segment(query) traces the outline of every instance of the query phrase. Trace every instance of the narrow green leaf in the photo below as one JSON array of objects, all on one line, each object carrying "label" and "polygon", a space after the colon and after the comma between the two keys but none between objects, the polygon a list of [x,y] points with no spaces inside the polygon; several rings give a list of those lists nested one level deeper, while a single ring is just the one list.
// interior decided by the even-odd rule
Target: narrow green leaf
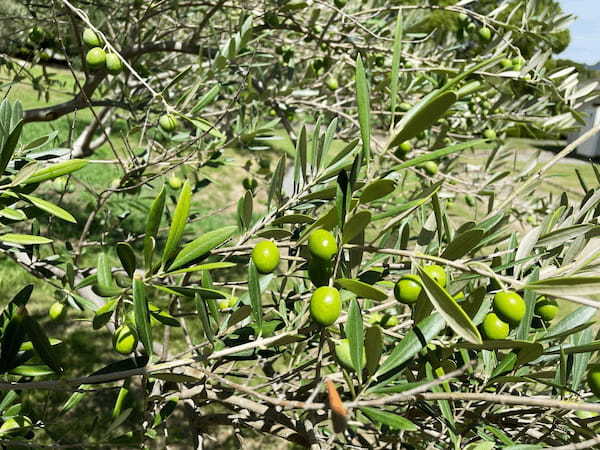
[{"label": "narrow green leaf", "polygon": [[307,170],[308,162],[308,154],[307,133],[306,128],[307,127],[303,126],[300,132],[299,138],[298,138],[296,151],[299,159],[300,167],[303,181],[306,183],[308,178]]},{"label": "narrow green leaf", "polygon": [[368,185],[364,188],[360,197],[360,204],[366,204],[384,197],[391,193],[395,190],[396,186],[396,181],[389,179],[381,179],[373,182]]},{"label": "narrow green leaf", "polygon": [[379,362],[382,354],[384,342],[382,328],[376,324],[367,329],[365,337],[366,365],[367,373],[372,376],[377,370],[379,366]]},{"label": "narrow green leaf", "polygon": [[27,218],[26,214],[21,210],[8,207],[7,207],[0,210],[0,216],[11,220],[19,221],[26,220]]},{"label": "narrow green leaf", "polygon": [[0,235],[0,241],[5,242],[23,245],[36,245],[47,244],[52,242],[52,240],[41,236],[30,235],[22,234],[9,233]]},{"label": "narrow green leaf", "polygon": [[456,92],[452,91],[436,92],[425,97],[406,114],[399,123],[395,134],[390,141],[388,148],[392,148],[414,137],[421,132],[431,127],[437,120],[443,116],[458,99]]},{"label": "narrow green leaf", "polygon": [[263,316],[262,309],[261,287],[259,281],[259,275],[253,261],[251,260],[249,265],[248,280],[248,291],[250,302],[252,309],[252,316],[259,330],[262,329],[262,320]]},{"label": "narrow green leaf", "polygon": [[0,174],[3,173],[12,158],[20,137],[22,131],[23,125],[22,119],[10,133],[6,139],[0,153]]},{"label": "narrow green leaf", "polygon": [[387,300],[389,294],[373,286],[358,280],[352,279],[341,278],[335,280],[335,284],[336,284],[342,288],[348,290],[352,292],[361,298],[366,298],[374,300],[381,301]]},{"label": "narrow green leaf", "polygon": [[26,315],[23,320],[23,325],[29,338],[31,341],[35,350],[42,361],[58,374],[62,374],[62,368],[55,355],[47,336],[37,321],[33,317]]},{"label": "narrow green leaf", "polygon": [[420,267],[418,267],[418,273],[422,280],[422,284],[425,292],[436,310],[440,313],[449,326],[460,336],[467,341],[473,343],[478,344],[482,342],[481,334],[468,316],[455,300],[445,289],[441,287]]},{"label": "narrow green leaf", "polygon": [[457,235],[448,245],[441,256],[443,258],[451,260],[455,260],[463,257],[479,244],[485,233],[483,229],[477,228],[473,228]]},{"label": "narrow green leaf", "polygon": [[171,265],[170,265],[168,270],[171,271],[187,264],[192,261],[207,255],[211,251],[225,242],[234,234],[237,229],[235,226],[229,226],[206,233],[183,247]]},{"label": "narrow green leaf", "polygon": [[350,353],[352,365],[358,375],[359,381],[360,383],[362,379],[363,359],[365,352],[364,345],[363,322],[361,310],[356,298],[352,298],[350,304],[347,321],[345,326],[345,330],[349,343]]},{"label": "narrow green leaf", "polygon": [[140,276],[135,276],[133,280],[133,284],[132,288],[133,292],[133,302],[135,322],[136,331],[141,341],[148,356],[151,357],[153,353],[153,345],[150,318],[144,283]]},{"label": "narrow green leaf", "polygon": [[195,294],[195,300],[196,308],[201,321],[204,334],[209,341],[212,342],[214,341],[214,332],[211,325],[207,307],[206,303],[200,294]]},{"label": "narrow green leaf", "polygon": [[97,287],[94,291],[99,295],[105,297],[112,297],[120,294],[121,290],[115,286],[114,280],[112,274],[112,270],[107,255],[103,253],[98,254],[97,267]]},{"label": "narrow green leaf", "polygon": [[413,422],[397,414],[386,411],[382,409],[377,409],[369,407],[361,407],[360,410],[374,422],[388,426],[391,429],[405,431],[416,431],[418,428]]},{"label": "narrow green leaf", "polygon": [[438,313],[434,313],[417,324],[414,328],[407,332],[402,340],[396,345],[389,356],[384,361],[376,373],[376,375],[381,375],[393,370],[412,358],[446,327],[446,323],[442,315]]},{"label": "narrow green leaf", "polygon": [[273,177],[270,184],[268,195],[267,208],[270,209],[272,201],[275,199],[280,199],[282,194],[282,187],[286,169],[286,156],[287,155],[283,154],[280,159],[273,174]]},{"label": "narrow green leaf", "polygon": [[227,297],[223,293],[213,289],[209,289],[200,287],[180,286],[172,286],[152,285],[162,291],[171,294],[187,297],[193,298],[197,294],[201,295],[205,299],[222,299]]},{"label": "narrow green leaf", "polygon": [[344,227],[342,235],[342,241],[344,244],[348,243],[357,236],[361,233],[363,233],[371,220],[371,213],[365,210],[364,211],[360,211],[353,215],[347,222]]},{"label": "narrow green leaf", "polygon": [[124,269],[129,276],[132,277],[136,269],[136,259],[134,251],[130,244],[125,242],[118,242],[116,248],[117,254]]},{"label": "narrow green leaf", "polygon": [[71,223],[76,223],[76,219],[68,212],[62,208],[52,203],[37,197],[31,196],[32,195],[21,194],[21,197],[25,199],[36,207],[46,212],[59,218]]},{"label": "narrow green leaf", "polygon": [[186,181],[182,188],[172,220],[167,239],[163,253],[162,260],[163,264],[167,262],[176,252],[180,241],[183,235],[184,230],[189,214],[191,199],[191,187],[188,180]]},{"label": "narrow green leaf", "polygon": [[149,210],[146,224],[145,231],[146,237],[154,237],[157,235],[160,225],[164,209],[166,198],[166,192],[164,184],[159,193],[152,203]]},{"label": "narrow green leaf", "polygon": [[168,276],[181,274],[191,272],[203,271],[208,270],[214,270],[233,267],[236,266],[236,263],[228,262],[214,262],[212,263],[201,264],[182,269],[176,270],[168,273]]},{"label": "narrow green leaf", "polygon": [[[589,306],[583,306],[578,308],[562,318],[558,323],[549,328],[543,340],[547,340],[561,336],[566,332],[574,330],[578,327],[586,325],[593,319],[597,312],[597,309]],[[580,331],[578,330],[574,332]]]},{"label": "narrow green leaf", "polygon": [[370,110],[369,89],[364,67],[361,56],[359,54],[356,61],[356,71],[355,75],[356,85],[356,97],[361,137],[363,152],[363,158],[367,165],[368,166],[370,158],[370,141],[371,135]]},{"label": "narrow green leaf", "polygon": [[116,298],[109,300],[102,306],[96,310],[92,321],[93,329],[97,330],[103,327],[109,322],[118,303]]},{"label": "narrow green leaf", "polygon": [[9,372],[11,375],[15,375],[27,377],[38,377],[52,375],[56,372],[50,368],[50,367],[44,364],[24,364],[26,365],[21,365],[10,370]]},{"label": "narrow green leaf", "polygon": [[600,277],[561,277],[557,278],[549,278],[529,283],[525,287],[525,289],[530,289],[542,294],[558,296],[580,296],[597,295],[600,290]]},{"label": "narrow green leaf", "polygon": [[17,363],[17,355],[23,342],[25,337],[24,314],[17,310],[10,319],[5,327],[1,337],[0,346],[0,373],[5,373],[11,369],[14,368]]},{"label": "narrow green leaf", "polygon": [[24,180],[24,184],[40,183],[40,182],[60,177],[74,172],[84,167],[88,164],[88,160],[78,159],[73,159],[63,162],[57,163],[37,171],[31,176]]},{"label": "narrow green leaf", "polygon": [[394,36],[391,73],[390,80],[390,88],[391,106],[390,104],[391,119],[390,128],[393,128],[395,121],[396,104],[398,95],[399,69],[401,56],[403,32],[403,16],[401,8],[397,14],[396,22],[394,32]]},{"label": "narrow green leaf", "polygon": [[570,240],[592,231],[592,229],[596,231],[600,229],[600,226],[592,224],[578,224],[558,229],[540,236],[535,245],[537,247],[550,248],[567,243]]},{"label": "narrow green leaf", "polygon": [[212,103],[218,95],[220,90],[220,85],[216,83],[209,91],[205,93],[191,110],[189,114],[194,114],[200,111],[205,107]]}]

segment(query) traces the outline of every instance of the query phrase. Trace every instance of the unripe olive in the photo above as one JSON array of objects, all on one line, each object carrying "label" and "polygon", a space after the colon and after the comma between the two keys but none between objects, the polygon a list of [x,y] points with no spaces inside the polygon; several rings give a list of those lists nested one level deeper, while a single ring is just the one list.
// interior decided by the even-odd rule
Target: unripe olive
[{"label": "unripe olive", "polygon": [[319,324],[323,326],[329,326],[335,323],[341,312],[341,297],[339,292],[335,287],[323,286],[315,290],[312,295],[310,301],[310,309],[311,317]]},{"label": "unripe olive", "polygon": [[481,40],[487,41],[491,40],[492,36],[492,32],[489,28],[484,26],[485,27],[481,27],[478,31],[479,36],[483,39]]},{"label": "unripe olive", "polygon": [[504,339],[508,336],[510,329],[509,325],[505,322],[500,319],[495,313],[488,313],[485,317],[482,326],[483,331],[487,339],[493,340],[497,340]]},{"label": "unripe olive", "polygon": [[123,67],[122,61],[117,54],[113,53],[107,53],[106,56],[106,68],[109,73],[113,75],[117,75],[122,71]]},{"label": "unripe olive", "polygon": [[66,309],[64,304],[60,302],[55,302],[50,306],[49,311],[49,316],[51,320],[55,321],[59,321],[63,319],[66,315]]},{"label": "unripe olive", "polygon": [[[354,371],[350,354],[350,347],[348,339],[341,339],[335,347],[336,360],[337,359],[341,366],[350,371]],[[361,363],[361,367],[364,367],[366,364],[366,352],[363,346],[363,351]]]},{"label": "unripe olive", "polygon": [[595,396],[600,398],[600,364],[592,364],[588,366],[587,381],[588,385]]},{"label": "unripe olive", "polygon": [[334,91],[338,89],[339,88],[339,84],[338,80],[335,76],[331,76],[327,78],[326,82],[325,82],[327,87],[332,91]]},{"label": "unripe olive", "polygon": [[495,130],[491,129],[485,129],[483,133],[483,137],[487,139],[496,139],[497,137]]},{"label": "unripe olive", "polygon": [[437,174],[438,172],[438,165],[433,161],[427,161],[420,165],[421,169],[422,167],[428,175],[433,176]]},{"label": "unripe olive", "polygon": [[525,314],[526,310],[526,304],[520,295],[513,291],[502,291],[495,294],[493,301],[493,306],[494,310],[503,321],[516,325],[521,321]]},{"label": "unripe olive", "polygon": [[326,261],[330,260],[332,256],[333,256],[337,253],[338,249],[337,243],[332,233],[324,229],[318,229],[311,232],[308,239],[308,247],[311,254],[316,257]]},{"label": "unripe olive", "polygon": [[168,178],[167,182],[169,186],[173,189],[177,190],[181,188],[182,187],[184,182],[181,178],[174,174],[173,174]]},{"label": "unripe olive", "polygon": [[87,28],[83,30],[82,40],[83,42],[90,47],[98,47],[102,45],[102,41],[98,34],[93,30],[91,28]]},{"label": "unripe olive", "polygon": [[547,322],[551,321],[555,318],[557,314],[559,309],[558,304],[555,299],[549,299],[545,297],[541,297],[537,299],[535,306],[535,313],[545,321]]},{"label": "unripe olive", "polygon": [[257,243],[252,252],[252,259],[258,271],[264,274],[273,272],[279,264],[280,260],[280,252],[274,242],[269,240],[264,240],[258,243]]},{"label": "unripe olive", "polygon": [[167,132],[171,132],[175,130],[176,129],[178,125],[178,121],[176,117],[172,114],[168,113],[163,115],[159,118],[159,125],[163,130]]},{"label": "unripe olive", "polygon": [[115,351],[123,355],[127,355],[134,351],[137,345],[138,339],[136,334],[127,324],[123,324],[116,330],[113,336],[113,347]]},{"label": "unripe olive", "polygon": [[89,68],[94,70],[99,69],[105,66],[106,62],[106,53],[102,48],[98,47],[93,47],[86,55],[86,63]]},{"label": "unripe olive", "polygon": [[445,287],[447,283],[447,275],[443,267],[439,265],[434,264],[423,267],[424,272],[432,278],[436,283],[442,287]]},{"label": "unripe olive", "polygon": [[401,303],[410,305],[416,303],[422,290],[421,279],[418,275],[405,275],[394,285],[394,294],[396,299]]}]

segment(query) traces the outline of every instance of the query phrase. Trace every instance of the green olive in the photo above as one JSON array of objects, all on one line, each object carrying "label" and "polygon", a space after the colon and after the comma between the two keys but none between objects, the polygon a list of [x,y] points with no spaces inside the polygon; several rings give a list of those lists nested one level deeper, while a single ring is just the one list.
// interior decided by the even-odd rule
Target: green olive
[{"label": "green olive", "polygon": [[60,302],[55,302],[50,306],[49,311],[49,316],[51,320],[56,321],[61,321],[66,315],[66,308],[64,304]]},{"label": "green olive", "polygon": [[485,27],[481,27],[478,31],[479,36],[485,41],[490,41],[492,37],[492,32],[489,28],[484,26]]},{"label": "green olive", "polygon": [[497,137],[495,130],[491,129],[486,129],[483,133],[483,137],[487,139],[496,139]]},{"label": "green olive", "polygon": [[83,42],[90,47],[98,47],[102,45],[102,41],[98,34],[93,30],[91,28],[87,28],[83,30],[82,40]]},{"label": "green olive", "polygon": [[493,301],[493,305],[494,311],[503,321],[508,322],[514,325],[518,324],[524,316],[526,311],[526,304],[520,295],[513,291],[502,291],[495,294]]},{"label": "green olive", "polygon": [[559,310],[558,303],[553,299],[549,299],[545,297],[541,297],[537,299],[535,306],[535,313],[545,321],[548,322],[552,321],[556,316]]},{"label": "green olive", "polygon": [[258,243],[257,243],[252,252],[252,259],[258,271],[264,274],[273,272],[279,264],[280,260],[280,252],[274,242],[269,240],[264,240]]},{"label": "green olive", "polygon": [[106,53],[102,48],[98,47],[94,47],[87,52],[86,57],[86,63],[89,68],[94,70],[99,69],[105,66],[106,62]]},{"label": "green olive", "polygon": [[176,117],[172,114],[168,113],[163,115],[159,118],[159,125],[163,130],[167,132],[171,132],[175,130],[176,129],[178,125],[178,121]]},{"label": "green olive", "polygon": [[136,334],[127,324],[123,324],[116,330],[113,336],[113,347],[115,351],[123,355],[127,355],[134,351],[137,345],[138,339]]},{"label": "green olive", "polygon": [[593,393],[596,397],[600,398],[600,364],[592,364],[588,366],[587,381],[588,385]]},{"label": "green olive", "polygon": [[[342,339],[336,344],[335,349],[336,358],[342,367],[350,371],[354,371],[354,368],[352,364],[352,360],[350,354],[350,345],[348,339]],[[363,346],[363,352],[362,356],[361,367],[364,367],[366,364],[366,352]]]},{"label": "green olive", "polygon": [[341,312],[341,297],[339,292],[335,287],[323,286],[315,290],[312,295],[310,301],[310,309],[311,317],[319,324],[323,326],[328,326],[334,324]]},{"label": "green olive", "polygon": [[412,275],[405,275],[394,285],[394,294],[396,299],[401,303],[410,305],[416,303],[422,290],[421,278],[417,275]]},{"label": "green olive", "polygon": [[337,243],[332,233],[323,229],[317,229],[310,233],[308,240],[308,246],[310,253],[314,256],[327,261],[338,252],[338,248]]},{"label": "green olive", "polygon": [[433,264],[423,267],[423,271],[433,279],[436,283],[442,287],[445,287],[447,283],[447,276],[444,268],[438,265]]},{"label": "green olive", "polygon": [[509,325],[505,322],[500,319],[495,313],[488,313],[485,317],[482,325],[483,331],[486,337],[491,340],[497,340],[504,339],[508,336],[510,329]]},{"label": "green olive", "polygon": [[421,168],[425,170],[425,171],[428,175],[433,176],[437,174],[438,172],[438,165],[433,161],[426,161],[420,165]]},{"label": "green olive", "polygon": [[113,75],[117,75],[122,71],[123,67],[122,61],[117,54],[113,53],[106,53],[106,68],[109,73]]}]

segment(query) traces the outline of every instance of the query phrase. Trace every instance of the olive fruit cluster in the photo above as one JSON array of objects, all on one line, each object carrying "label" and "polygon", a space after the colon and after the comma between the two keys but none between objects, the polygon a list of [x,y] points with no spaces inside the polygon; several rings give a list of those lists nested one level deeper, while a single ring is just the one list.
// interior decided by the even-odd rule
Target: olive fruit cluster
[{"label": "olive fruit cluster", "polygon": [[332,275],[331,258],[337,253],[338,249],[336,239],[332,233],[324,229],[316,229],[310,233],[308,240],[308,248],[310,255],[308,263],[308,275],[313,284],[318,287],[329,285],[329,281]]},{"label": "olive fruit cluster", "polygon": [[322,326],[328,326],[334,324],[341,312],[341,297],[339,291],[335,288],[328,285],[332,274],[331,259],[338,251],[338,246],[334,235],[330,232],[324,229],[316,229],[310,233],[308,240],[308,249],[310,253],[310,258],[308,264],[308,274],[314,285],[318,287],[313,293],[310,300],[310,310],[311,316],[315,322]]},{"label": "olive fruit cluster", "polygon": [[95,31],[87,27],[83,32],[82,41],[91,48],[86,55],[86,63],[89,68],[93,70],[104,68],[111,74],[116,75],[122,71],[123,67],[122,61],[118,55],[112,52],[106,53],[104,49],[101,47],[102,43],[101,39]]},{"label": "olive fruit cluster", "polygon": [[493,305],[493,312],[487,314],[484,319],[482,325],[482,329],[486,337],[493,340],[504,339],[508,336],[511,328],[517,326],[525,315],[526,307],[524,300],[520,295],[513,291],[501,291],[494,294]]},{"label": "olive fruit cluster", "polygon": [[[411,274],[408,274],[401,277],[396,283],[394,287],[394,294],[396,299],[401,303],[411,305],[416,303],[422,291],[422,281],[420,276]],[[434,280],[440,287],[445,287],[447,283],[447,276],[443,267],[434,264],[423,267],[424,272]]]}]

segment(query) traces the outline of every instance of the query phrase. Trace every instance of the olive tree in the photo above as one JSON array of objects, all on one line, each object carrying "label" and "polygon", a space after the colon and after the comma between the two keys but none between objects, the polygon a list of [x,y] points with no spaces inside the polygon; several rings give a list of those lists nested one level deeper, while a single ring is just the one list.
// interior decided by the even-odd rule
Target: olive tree
[{"label": "olive tree", "polygon": [[[550,179],[551,169],[599,130],[594,128],[550,158],[514,152],[512,137],[559,138],[584,120],[577,108],[596,96],[596,83],[580,84],[576,68],[553,65],[552,56],[564,46],[570,16],[561,13],[555,2],[349,2],[341,1],[87,2],[55,0],[46,5],[22,0],[11,26],[19,25],[23,46],[4,49],[4,69],[12,78],[3,88],[15,96],[23,79],[51,100],[45,106],[23,110],[19,103],[5,100],[0,108],[0,162],[3,167],[0,251],[56,291],[53,318],[75,309],[84,320],[71,321],[65,335],[43,326],[29,311],[32,286],[24,286],[5,307],[1,319],[0,363],[3,373],[0,437],[6,445],[161,447],[172,445],[220,448],[267,435],[274,446],[288,442],[307,447],[410,448],[586,448],[600,444],[595,432],[600,386],[594,323],[598,285],[598,189],[582,179],[582,191],[565,188]],[[71,237],[65,238],[51,226],[57,221],[77,222],[62,202],[81,193],[68,191],[84,167],[109,165],[119,167],[120,179],[100,189]],[[94,372],[84,373],[60,359],[75,328],[114,335],[109,360],[99,354]],[[233,202],[209,211],[198,199],[204,194],[216,197],[234,180],[232,154],[247,157],[248,176]],[[63,65],[73,77],[71,98],[52,103],[53,77],[39,63]],[[111,220],[124,195],[151,200],[137,205],[145,217],[142,228]],[[53,133],[25,143],[21,135],[32,123],[68,119],[72,125],[68,136]],[[227,218],[227,226],[199,232],[198,221],[219,214]],[[83,420],[92,402],[105,405],[97,422]],[[164,179],[185,166],[187,180]],[[60,196],[44,186],[64,179]],[[94,152],[108,147],[110,160],[98,160]],[[202,176],[208,168],[218,171],[220,182]],[[77,116],[90,110],[92,119],[82,124]],[[90,238],[101,227],[101,242]]]}]

